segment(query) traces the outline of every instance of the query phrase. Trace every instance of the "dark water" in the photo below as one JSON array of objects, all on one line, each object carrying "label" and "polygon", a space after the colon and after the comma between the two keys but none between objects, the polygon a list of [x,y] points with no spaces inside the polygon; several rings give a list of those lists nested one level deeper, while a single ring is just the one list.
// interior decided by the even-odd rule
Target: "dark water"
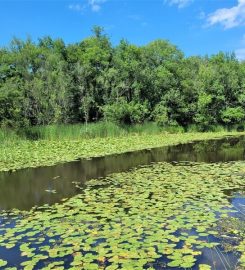
[{"label": "dark water", "polygon": [[[236,138],[228,137],[226,139],[191,143],[152,149],[102,157],[96,158],[89,160],[81,160],[49,167],[31,168],[21,170],[14,172],[6,172],[0,173],[0,210],[7,210],[15,208],[22,210],[27,210],[36,205],[42,205],[46,203],[51,204],[58,202],[63,198],[71,197],[81,192],[81,189],[77,188],[73,182],[79,182],[80,187],[88,180],[94,178],[104,177],[110,173],[126,171],[134,167],[162,161],[171,162],[187,161],[200,162],[220,162],[244,160],[245,156],[245,137]],[[46,190],[55,190],[56,193],[47,192]]]},{"label": "dark water", "polygon": [[[36,205],[42,205],[46,203],[52,204],[59,201],[63,198],[70,197],[81,192],[72,181],[79,182],[79,186],[83,186],[86,181],[93,178],[104,177],[110,173],[126,171],[134,167],[162,161],[171,162],[182,162],[183,166],[189,166],[187,162],[221,162],[243,160],[245,159],[245,137],[235,138],[230,137],[220,140],[216,140],[178,145],[128,153],[98,158],[94,158],[90,160],[81,160],[49,167],[44,167],[32,169],[25,169],[14,172],[0,173],[0,208],[5,210],[15,208],[27,210]],[[221,270],[225,269],[234,270],[239,257],[235,252],[225,252],[220,246],[211,250],[206,248],[202,250],[202,256],[199,257],[198,264],[208,264],[212,266],[212,269]],[[227,193],[231,204],[238,212],[232,214],[244,221],[245,213],[245,197],[235,190],[231,193]],[[0,252],[1,258],[10,262],[19,269],[22,269],[19,264],[25,260],[20,254],[18,247],[8,250],[0,246]],[[166,258],[162,257],[156,261],[153,265],[155,269],[169,269],[164,267],[166,264]],[[10,216],[6,227],[14,227],[15,225]],[[50,193],[44,190],[56,190],[56,193]],[[220,242],[220,239],[210,239],[210,241]],[[196,265],[192,270],[199,270]],[[0,215],[0,223],[4,222]],[[170,268],[174,270],[180,268]],[[37,267],[40,269],[41,265]]]}]

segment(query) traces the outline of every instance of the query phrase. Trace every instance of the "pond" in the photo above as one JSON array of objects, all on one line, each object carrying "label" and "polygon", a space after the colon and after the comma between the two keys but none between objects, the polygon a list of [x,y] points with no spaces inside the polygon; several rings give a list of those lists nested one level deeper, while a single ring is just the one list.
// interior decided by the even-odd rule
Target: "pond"
[{"label": "pond", "polygon": [[[203,270],[244,269],[245,261],[245,198],[244,194],[245,182],[245,138],[226,138],[221,140],[200,142],[147,150],[87,160],[82,160],[50,167],[24,170],[10,173],[2,173],[0,177],[0,206],[2,210],[0,221],[0,268],[15,267],[19,269],[128,269],[198,269]],[[27,211],[10,210],[16,208]]]},{"label": "pond", "polygon": [[127,153],[96,158],[89,160],[80,160],[49,167],[32,168],[19,170],[15,172],[4,172],[0,173],[0,209],[7,210],[15,208],[23,210],[27,210],[37,205],[40,206],[46,203],[53,204],[64,198],[68,198],[80,193],[82,188],[87,180],[97,178],[104,177],[112,173],[122,172],[141,165],[145,165],[160,161],[171,162],[189,161],[196,162],[221,162],[243,160],[245,159],[245,141],[244,137],[236,138],[227,138],[218,140],[211,140],[203,142],[196,142],[165,147],[132,152]]}]

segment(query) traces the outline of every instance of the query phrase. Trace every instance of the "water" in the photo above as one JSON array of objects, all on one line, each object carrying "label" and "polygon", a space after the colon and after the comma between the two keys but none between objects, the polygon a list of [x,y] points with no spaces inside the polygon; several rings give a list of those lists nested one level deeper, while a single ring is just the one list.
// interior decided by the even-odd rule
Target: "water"
[{"label": "water", "polygon": [[[51,205],[59,201],[63,198],[69,198],[81,192],[81,189],[76,187],[75,182],[79,182],[79,187],[84,186],[86,180],[103,177],[111,173],[126,171],[135,167],[161,161],[172,162],[188,161],[195,162],[222,162],[244,160],[245,156],[245,137],[236,138],[228,137],[225,139],[191,143],[152,149],[133,152],[96,158],[89,160],[80,160],[48,167],[22,169],[15,172],[4,172],[0,173],[0,210],[9,210],[15,208],[22,210],[28,210],[35,206],[39,206],[47,203]],[[48,192],[48,190],[57,192],[56,193]]]},{"label": "water", "polygon": [[[79,187],[84,187],[85,182],[94,178],[104,177],[112,173],[126,171],[138,166],[163,161],[178,165],[187,166],[194,166],[195,164],[188,162],[223,162],[244,160],[245,156],[245,137],[239,138],[227,138],[219,140],[206,141],[152,149],[91,159],[92,160],[80,160],[76,161],[49,167],[45,167],[25,169],[14,172],[0,173],[0,210],[9,210],[15,208],[22,210],[27,210],[36,205],[53,204],[60,201],[61,199],[71,197],[83,191],[73,183],[78,182]],[[211,265],[213,269],[221,270],[224,269],[234,269],[239,257],[237,253],[231,252],[227,253],[220,246],[215,249],[210,249],[206,248],[202,250],[202,254],[198,260],[198,264],[202,263]],[[236,190],[232,191],[224,191],[229,197],[230,204],[239,212],[231,214],[244,221],[245,213],[245,200],[244,195],[241,195],[242,190]],[[18,247],[8,250],[0,246],[0,254],[3,259],[20,268],[20,263],[26,260],[20,254]],[[166,259],[164,256],[152,263],[155,269],[166,269]],[[15,226],[14,222],[11,217],[2,219],[0,215],[0,224],[6,222],[6,227],[10,228]],[[47,192],[46,190],[55,190],[56,193]],[[39,264],[37,269],[43,268],[43,264]],[[218,239],[209,239],[218,242]],[[191,269],[198,270],[196,266]],[[49,259],[54,262],[57,259]],[[71,259],[67,256],[67,260]],[[178,268],[170,268],[174,270]]]}]

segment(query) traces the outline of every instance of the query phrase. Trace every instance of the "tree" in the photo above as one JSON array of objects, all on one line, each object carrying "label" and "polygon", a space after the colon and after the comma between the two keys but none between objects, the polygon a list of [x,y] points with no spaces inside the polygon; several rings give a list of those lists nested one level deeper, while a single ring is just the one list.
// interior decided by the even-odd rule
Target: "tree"
[{"label": "tree", "polygon": [[66,45],[62,39],[53,39],[48,36],[39,39],[37,43],[28,38],[24,40],[14,38],[7,48],[0,48],[0,126],[8,126],[13,127],[43,125],[61,123],[70,123],[98,121],[103,118],[114,122],[128,124],[141,123],[147,120],[155,121],[163,126],[181,126],[186,129],[192,124],[197,125],[200,130],[207,130],[216,125],[235,125],[244,121],[245,117],[245,62],[239,62],[236,58],[234,53],[220,53],[210,56],[201,57],[197,56],[187,57],[174,45],[166,40],[155,40],[144,46],[136,46],[123,39],[117,46],[112,47],[110,40],[102,27],[94,26],[92,35],[77,43]]},{"label": "tree", "polygon": [[233,108],[229,108],[228,106],[222,113],[222,119],[224,123],[229,125],[241,123],[241,121],[244,121],[245,117],[245,112],[243,108],[239,107]]}]

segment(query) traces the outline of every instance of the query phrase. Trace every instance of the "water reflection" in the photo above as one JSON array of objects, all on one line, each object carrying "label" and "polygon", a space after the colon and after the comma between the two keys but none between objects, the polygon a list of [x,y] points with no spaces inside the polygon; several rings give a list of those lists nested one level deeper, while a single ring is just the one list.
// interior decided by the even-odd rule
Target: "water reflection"
[{"label": "water reflection", "polygon": [[[76,161],[49,167],[33,168],[25,169],[14,172],[8,172],[0,173],[0,209],[5,210],[15,208],[23,210],[27,210],[36,205],[42,205],[46,203],[51,204],[58,202],[63,198],[70,197],[81,192],[72,182],[79,182],[81,187],[88,179],[103,177],[111,173],[126,171],[134,167],[162,161],[170,162],[177,161],[208,162],[224,162],[229,161],[244,160],[245,156],[245,140],[243,136],[239,138],[227,138],[220,140],[216,140],[179,145],[159,148],[103,157]],[[45,190],[56,190],[56,193],[50,193]]]}]

